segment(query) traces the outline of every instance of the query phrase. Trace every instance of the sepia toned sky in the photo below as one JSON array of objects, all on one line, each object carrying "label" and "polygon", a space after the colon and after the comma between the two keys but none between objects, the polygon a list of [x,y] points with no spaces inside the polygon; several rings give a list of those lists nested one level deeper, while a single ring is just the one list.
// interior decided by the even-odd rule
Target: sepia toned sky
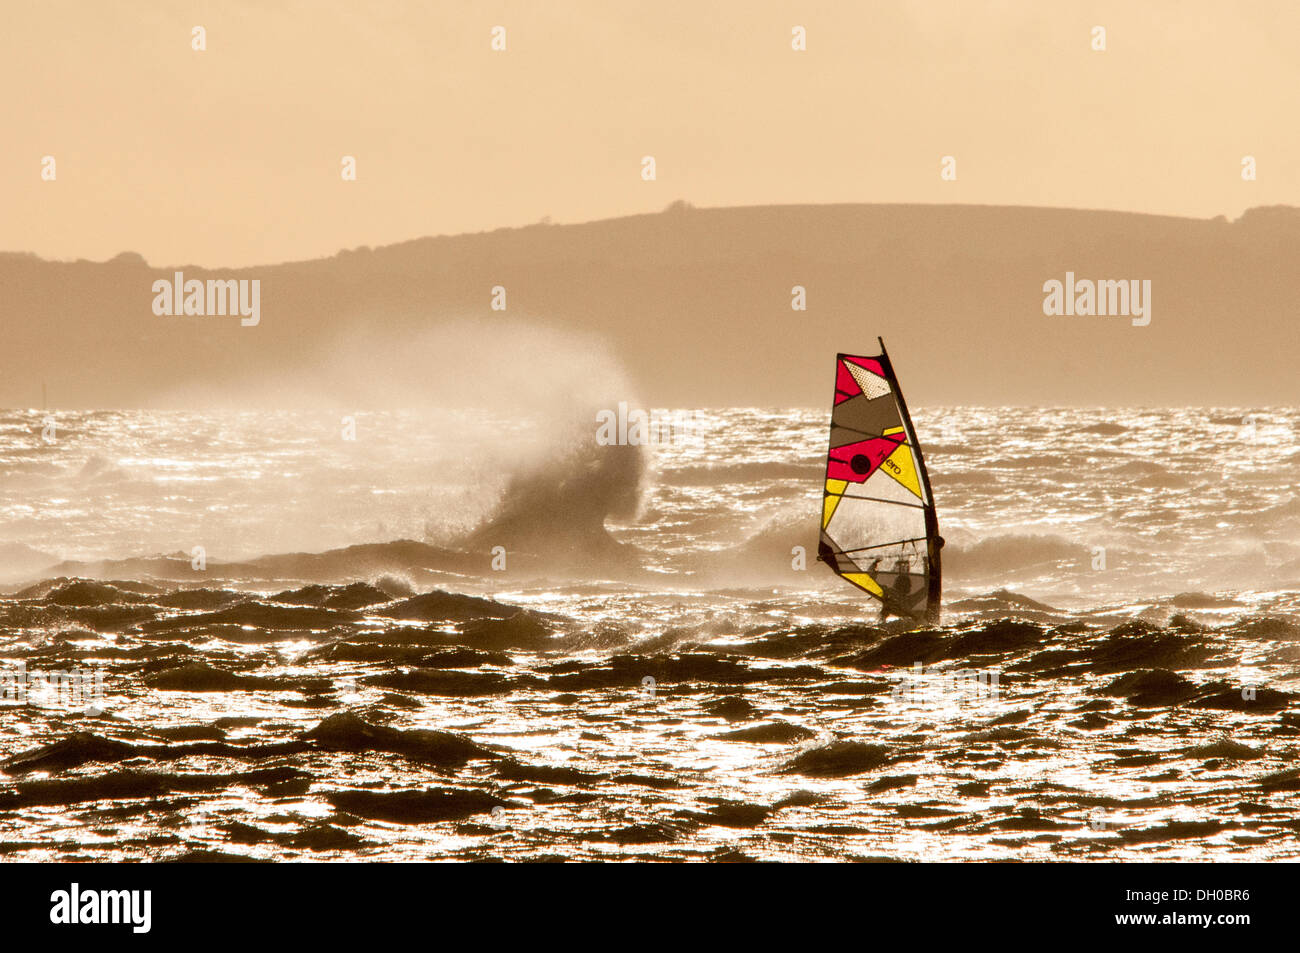
[{"label": "sepia toned sky", "polygon": [[[1169,0],[1043,3],[1039,0],[743,0],[459,2],[234,0],[156,3],[51,1],[7,5],[0,40],[0,249],[66,259],[139,251],[153,264],[234,266],[318,257],[346,248],[552,220],[569,223],[656,210],[679,198],[701,206],[859,202],[981,203],[1096,208],[1200,217],[1236,216],[1251,205],[1300,204],[1300,66],[1294,54],[1300,4]],[[943,155],[957,157],[957,182],[939,179]],[[343,155],[357,157],[358,182],[341,181]],[[1241,180],[1242,156],[1256,156],[1259,181]],[[641,180],[641,156],[656,156],[658,180]],[[490,29],[507,27],[507,51],[490,50]],[[791,51],[791,28],[807,28],[807,52]],[[191,50],[192,26],[207,28],[207,51]],[[57,181],[40,180],[44,155],[56,157]],[[1107,51],[1091,50],[1091,29],[1106,27]]]}]

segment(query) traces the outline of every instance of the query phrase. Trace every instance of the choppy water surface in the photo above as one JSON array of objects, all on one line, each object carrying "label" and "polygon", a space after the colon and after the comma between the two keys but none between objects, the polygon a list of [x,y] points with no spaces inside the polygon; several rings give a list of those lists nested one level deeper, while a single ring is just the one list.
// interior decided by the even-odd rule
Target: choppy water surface
[{"label": "choppy water surface", "polygon": [[[947,541],[945,625],[931,631],[886,624],[814,560],[826,415],[739,409],[676,415],[677,439],[647,448],[587,448],[545,422],[444,414],[358,414],[353,442],[334,418],[309,414],[55,413],[52,435],[41,412],[0,413],[0,676],[12,702],[0,707],[0,852],[8,859],[471,859],[1282,859],[1300,856],[1300,676],[1300,443],[1296,410],[1018,410],[959,408],[916,413]],[[15,691],[20,668],[91,679]]]}]

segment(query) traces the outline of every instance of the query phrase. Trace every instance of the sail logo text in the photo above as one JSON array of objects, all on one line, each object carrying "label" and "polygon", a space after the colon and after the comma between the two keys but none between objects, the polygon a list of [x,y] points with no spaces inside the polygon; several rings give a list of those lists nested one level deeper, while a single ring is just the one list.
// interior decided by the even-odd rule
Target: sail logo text
[{"label": "sail logo text", "polygon": [[1130,316],[1132,326],[1139,327],[1149,325],[1151,318],[1151,280],[1076,279],[1074,272],[1067,270],[1064,283],[1054,278],[1045,282],[1042,289],[1046,296],[1043,303],[1043,313],[1048,316]]},{"label": "sail logo text", "polygon": [[155,294],[152,307],[153,313],[158,316],[187,316],[240,315],[242,326],[250,327],[260,324],[260,279],[185,280],[182,272],[174,272],[174,280],[160,279],[153,282],[152,290]]},{"label": "sail logo text", "polygon": [[131,924],[134,933],[141,934],[151,932],[152,890],[81,890],[78,883],[73,882],[68,890],[56,890],[51,895],[50,922],[57,925],[100,924]]}]

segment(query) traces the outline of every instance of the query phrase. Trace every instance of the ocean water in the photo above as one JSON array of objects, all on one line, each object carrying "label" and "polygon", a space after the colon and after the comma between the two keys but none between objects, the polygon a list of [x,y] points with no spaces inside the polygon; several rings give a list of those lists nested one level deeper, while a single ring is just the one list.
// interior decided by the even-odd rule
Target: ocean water
[{"label": "ocean water", "polygon": [[565,420],[446,411],[360,413],[0,412],[0,854],[7,859],[585,859],[820,860],[1285,859],[1300,857],[1300,489],[1300,412],[1295,409],[1033,409],[960,407],[915,410],[945,537],[945,617],[936,629],[879,619],[877,612],[815,560],[827,418],[823,410],[673,410],[648,446],[594,446],[591,413]]}]

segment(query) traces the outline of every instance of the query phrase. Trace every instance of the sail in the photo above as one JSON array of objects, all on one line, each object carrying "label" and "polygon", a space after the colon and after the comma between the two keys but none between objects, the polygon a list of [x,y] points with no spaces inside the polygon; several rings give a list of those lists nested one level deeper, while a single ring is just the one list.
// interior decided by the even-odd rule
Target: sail
[{"label": "sail", "polygon": [[882,603],[887,613],[936,620],[941,592],[940,540],[929,480],[908,412],[882,340],[878,356],[837,355],[835,392],[831,423],[818,559],[827,563],[835,572]]}]

